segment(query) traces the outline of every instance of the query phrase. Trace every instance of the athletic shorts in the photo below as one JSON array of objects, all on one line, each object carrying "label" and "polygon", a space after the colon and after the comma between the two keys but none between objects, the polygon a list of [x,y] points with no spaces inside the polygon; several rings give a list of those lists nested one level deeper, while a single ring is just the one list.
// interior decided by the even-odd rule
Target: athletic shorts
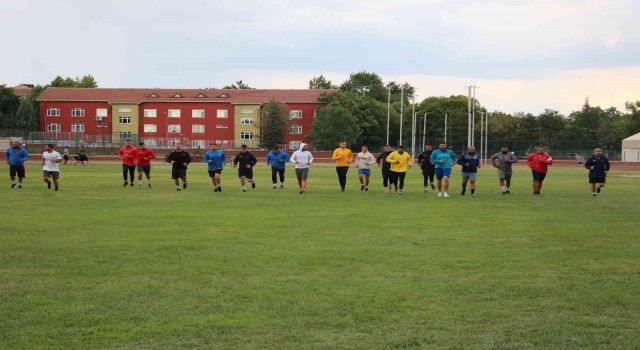
[{"label": "athletic shorts", "polygon": [[451,168],[436,168],[435,171],[436,176],[437,180],[441,180],[444,177],[450,177],[451,173]]},{"label": "athletic shorts", "polygon": [[546,173],[537,171],[536,170],[532,170],[532,178],[534,181],[543,182],[546,176]]},{"label": "athletic shorts", "polygon": [[606,183],[606,178],[604,177],[590,177],[589,179],[589,183]]},{"label": "athletic shorts", "polygon": [[209,177],[214,177],[216,173],[217,174],[221,174],[223,169],[216,169],[212,170],[208,170]]},{"label": "athletic shorts", "polygon": [[122,164],[123,173],[124,172],[126,172],[135,170],[136,165],[130,165]]},{"label": "athletic shorts", "polygon": [[20,165],[12,165],[11,163],[10,168],[10,175],[11,177],[15,177],[16,175],[16,173],[19,178],[24,178],[25,176],[24,166]]},{"label": "athletic shorts", "polygon": [[63,158],[65,161],[68,161],[69,157],[68,155],[64,155]]},{"label": "athletic shorts", "polygon": [[368,177],[370,177],[371,173],[371,169],[358,169],[358,174],[360,175],[364,175]]},{"label": "athletic shorts", "polygon": [[187,168],[172,168],[172,179],[186,178],[186,176]]},{"label": "athletic shorts", "polygon": [[511,171],[507,171],[499,170],[497,172],[500,180],[504,180],[511,181],[512,176],[512,172]]},{"label": "athletic shorts", "polygon": [[239,178],[244,177],[248,179],[253,179],[253,169],[251,168],[246,168],[240,167],[242,168],[238,168],[238,176]]},{"label": "athletic shorts", "polygon": [[59,177],[59,172],[57,171],[51,171],[43,170],[43,176],[44,178],[48,178],[50,177],[54,179],[58,179]]},{"label": "athletic shorts", "polygon": [[463,181],[476,181],[477,179],[477,173],[463,172],[462,173],[462,177]]},{"label": "athletic shorts", "polygon": [[305,180],[308,178],[309,168],[296,168],[295,170],[297,179],[300,180]]},{"label": "athletic shorts", "polygon": [[151,167],[149,166],[137,165],[137,170],[140,174],[140,172],[144,172],[147,175],[151,174],[150,173]]}]

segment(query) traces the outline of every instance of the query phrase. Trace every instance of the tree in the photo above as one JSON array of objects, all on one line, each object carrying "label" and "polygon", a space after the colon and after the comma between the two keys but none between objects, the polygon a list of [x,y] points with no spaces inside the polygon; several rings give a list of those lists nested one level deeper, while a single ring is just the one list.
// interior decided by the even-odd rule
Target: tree
[{"label": "tree", "polygon": [[16,119],[17,127],[24,130],[38,130],[38,122],[39,118],[35,113],[32,102],[26,98],[22,100],[22,101],[16,113]]},{"label": "tree", "polygon": [[99,86],[98,85],[94,77],[90,75],[86,75],[81,78],[77,83],[76,87],[87,88],[96,88]]},{"label": "tree", "polygon": [[318,76],[320,77],[315,77],[310,80],[309,83],[309,89],[338,89],[338,86],[333,84],[330,80],[326,79],[323,75]]},{"label": "tree", "polygon": [[387,101],[387,94],[386,89],[380,76],[375,73],[369,73],[365,71],[356,73],[352,73],[349,79],[342,84],[339,88],[341,92],[352,92],[364,96],[368,96],[379,101]]},{"label": "tree", "polygon": [[277,145],[283,144],[285,140],[288,112],[287,108],[288,107],[272,98],[266,105],[264,109],[260,124],[261,139],[262,147],[269,149]]},{"label": "tree", "polygon": [[51,82],[48,86],[54,87],[58,87],[81,88],[94,88],[99,87],[94,77],[90,75],[86,75],[81,78],[77,77],[74,79],[70,77],[64,78],[60,76],[56,76]]},{"label": "tree", "polygon": [[16,128],[16,124],[15,115],[20,105],[20,98],[14,93],[13,89],[4,85],[0,85],[0,127],[9,128]]},{"label": "tree", "polygon": [[557,140],[561,135],[566,123],[565,117],[557,111],[549,109],[545,109],[538,117],[539,126],[541,130],[542,139],[546,141]]},{"label": "tree", "polygon": [[224,89],[252,89],[249,85],[245,84],[242,80],[238,80],[235,84],[227,85],[222,88]]},{"label": "tree", "polygon": [[315,149],[326,150],[336,146],[342,139],[352,144],[360,135],[360,130],[355,117],[345,108],[340,106],[329,106],[319,108],[316,112],[316,116],[312,122],[311,131],[307,136],[313,143]]}]

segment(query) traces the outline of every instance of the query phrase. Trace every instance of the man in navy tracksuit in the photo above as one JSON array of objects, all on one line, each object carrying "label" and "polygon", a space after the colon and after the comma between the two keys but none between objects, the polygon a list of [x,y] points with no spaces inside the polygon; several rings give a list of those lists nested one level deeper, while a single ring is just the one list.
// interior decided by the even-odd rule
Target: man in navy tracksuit
[{"label": "man in navy tracksuit", "polygon": [[465,195],[466,191],[467,182],[470,182],[471,196],[474,197],[475,195],[476,184],[478,168],[480,168],[480,159],[479,155],[475,153],[475,146],[469,146],[468,151],[460,155],[456,163],[462,166],[462,190],[461,195]]},{"label": "man in navy tracksuit", "polygon": [[610,164],[607,158],[602,154],[602,150],[599,148],[594,149],[594,153],[585,164],[585,168],[589,169],[589,182],[591,185],[592,192],[592,196],[597,196],[601,192],[601,188],[605,186],[606,180],[606,176],[610,168]]},{"label": "man in navy tracksuit", "polygon": [[277,175],[279,175],[280,183],[280,188],[284,188],[284,182],[285,166],[287,162],[289,162],[290,158],[286,152],[280,150],[279,146],[275,146],[272,151],[269,152],[266,158],[267,165],[271,166],[272,177],[273,189],[277,189]]}]

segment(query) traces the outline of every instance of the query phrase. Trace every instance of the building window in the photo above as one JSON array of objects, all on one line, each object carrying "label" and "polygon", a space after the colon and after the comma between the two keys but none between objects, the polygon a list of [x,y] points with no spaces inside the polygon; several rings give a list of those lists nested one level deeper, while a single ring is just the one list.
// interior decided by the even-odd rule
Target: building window
[{"label": "building window", "polygon": [[300,125],[291,125],[289,128],[289,134],[302,134],[302,126]]},{"label": "building window", "polygon": [[180,133],[181,131],[181,125],[174,124],[170,124],[169,126],[168,124],[168,132],[171,133]]},{"label": "building window", "polygon": [[57,123],[51,123],[47,125],[47,130],[50,132],[59,132],[61,129],[61,125]]},{"label": "building window", "polygon": [[181,114],[181,111],[178,109],[169,109],[168,112],[168,117],[171,118],[180,118]]},{"label": "building window", "polygon": [[157,131],[157,125],[155,124],[144,124],[143,129],[145,133],[156,133]]},{"label": "building window", "polygon": [[228,125],[226,124],[218,124],[217,123],[216,128],[220,129],[224,129],[228,128]]},{"label": "building window", "polygon": [[100,128],[104,128],[108,127],[108,124],[104,122],[99,122],[98,124],[97,122],[97,127]]},{"label": "building window", "polygon": [[145,142],[145,146],[149,147],[153,147],[157,146],[157,141],[154,139],[145,139],[144,142]]},{"label": "building window", "polygon": [[180,143],[180,139],[169,139],[167,143],[169,147],[173,147],[172,148],[176,147],[176,145]]},{"label": "building window", "polygon": [[254,124],[254,119],[252,118],[241,118],[240,123],[244,125],[250,125]]},{"label": "building window", "polygon": [[157,116],[157,110],[155,109],[144,109],[143,114],[144,117],[149,118],[156,118]]},{"label": "building window", "polygon": [[106,117],[108,116],[108,112],[106,108],[97,108],[96,111],[96,118],[101,118]]},{"label": "building window", "polygon": [[157,98],[158,96],[158,94],[154,92],[150,94],[149,97],[153,98]]},{"label": "building window", "polygon": [[242,114],[252,114],[257,110],[253,109],[241,109],[240,112]]},{"label": "building window", "polygon": [[228,118],[228,110],[217,110],[217,118]]},{"label": "building window", "polygon": [[118,135],[119,139],[122,140],[131,139],[132,133],[133,132],[119,132]]},{"label": "building window", "polygon": [[58,108],[49,108],[48,107],[46,116],[56,117],[60,116],[60,109]]},{"label": "building window", "polygon": [[122,108],[118,109],[118,112],[125,113],[130,113],[131,111],[131,109],[129,108]]},{"label": "building window", "polygon": [[132,124],[132,118],[128,116],[119,116],[118,119],[118,123],[121,124],[125,124],[129,125]]},{"label": "building window", "polygon": [[196,98],[203,98],[207,96],[203,93],[198,93],[200,94],[196,95]]},{"label": "building window", "polygon": [[191,143],[191,147],[195,149],[202,148],[204,148],[205,142],[204,140],[192,140]]},{"label": "building window", "polygon": [[205,125],[194,124],[193,126],[192,124],[192,133],[204,133],[205,131]]},{"label": "building window", "polygon": [[302,110],[291,110],[289,113],[289,118],[292,119],[298,119],[302,118]]},{"label": "building window", "polygon": [[240,134],[240,138],[243,140],[252,140],[253,138],[253,133],[249,132],[241,132]]},{"label": "building window", "polygon": [[84,132],[84,123],[73,123],[71,126],[71,131],[74,132]]},{"label": "building window", "polygon": [[193,109],[192,112],[192,118],[204,118],[205,116],[205,110],[203,109]]},{"label": "building window", "polygon": [[299,141],[294,141],[296,140],[289,142],[289,149],[293,150],[294,149],[299,149],[300,145],[303,142]]},{"label": "building window", "polygon": [[84,117],[85,113],[84,109],[82,108],[73,108],[71,111],[72,118],[73,117]]}]

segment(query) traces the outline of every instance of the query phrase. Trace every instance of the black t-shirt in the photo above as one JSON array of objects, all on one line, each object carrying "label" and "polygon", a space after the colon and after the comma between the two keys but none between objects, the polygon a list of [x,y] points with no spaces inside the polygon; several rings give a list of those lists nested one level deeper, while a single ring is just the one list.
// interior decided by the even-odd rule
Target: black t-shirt
[{"label": "black t-shirt", "polygon": [[387,156],[388,157],[391,152],[390,151],[388,152],[385,151],[378,156],[376,160],[377,164],[382,165],[382,169],[385,170],[389,170],[391,166],[391,164],[387,162],[386,161]]},{"label": "black t-shirt", "polygon": [[418,157],[418,163],[421,163],[421,168],[424,170],[431,170],[435,168],[435,165],[430,163],[430,158],[433,151],[423,151]]},{"label": "black t-shirt", "polygon": [[233,161],[234,166],[235,165],[239,163],[240,168],[246,168],[247,165],[251,165],[252,168],[257,162],[257,160],[255,156],[249,152],[244,153],[240,152],[235,157]]},{"label": "black t-shirt", "polygon": [[182,168],[186,168],[185,163],[188,165],[191,161],[191,159],[189,153],[185,151],[172,151],[167,158],[167,162],[175,161],[172,165],[173,168],[178,169]]}]

